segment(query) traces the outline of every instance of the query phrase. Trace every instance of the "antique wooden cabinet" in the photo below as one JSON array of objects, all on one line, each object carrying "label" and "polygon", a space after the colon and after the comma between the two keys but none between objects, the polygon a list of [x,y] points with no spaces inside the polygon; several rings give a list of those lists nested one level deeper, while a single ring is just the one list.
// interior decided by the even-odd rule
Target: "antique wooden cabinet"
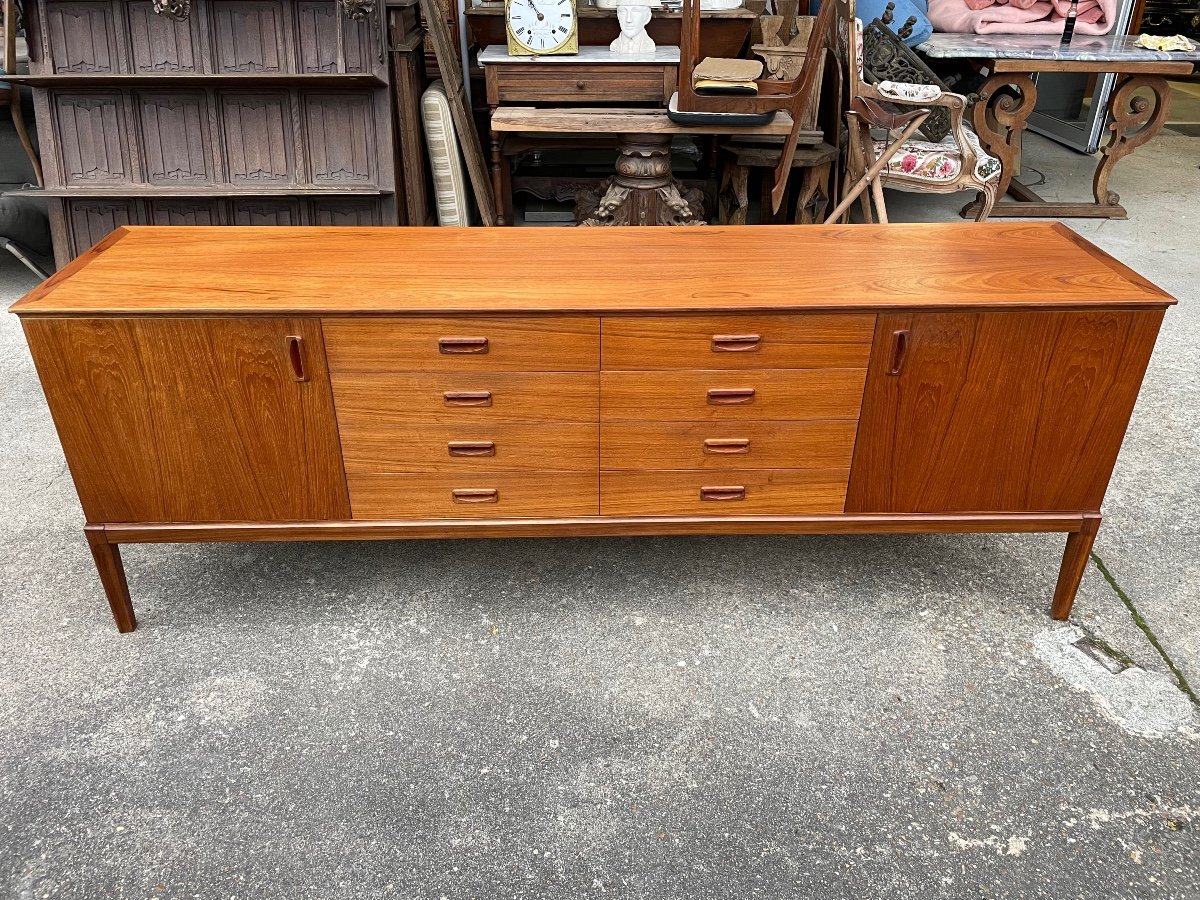
[{"label": "antique wooden cabinet", "polygon": [[300,540],[475,536],[971,531],[1066,532],[1069,537],[1051,611],[1066,618],[1099,525],[1101,503],[1170,297],[1058,223],[704,229],[566,229],[530,236],[510,229],[122,228],[16,304],[80,497],[92,549],[119,629],[136,627],[117,546],[143,541]]},{"label": "antique wooden cabinet", "polygon": [[182,20],[161,13],[150,0],[27,0],[30,75],[18,78],[33,89],[57,265],[63,265],[116,227],[129,224],[194,225],[384,225],[397,223],[396,175],[383,0],[362,12],[362,4],[340,0],[190,0]]}]

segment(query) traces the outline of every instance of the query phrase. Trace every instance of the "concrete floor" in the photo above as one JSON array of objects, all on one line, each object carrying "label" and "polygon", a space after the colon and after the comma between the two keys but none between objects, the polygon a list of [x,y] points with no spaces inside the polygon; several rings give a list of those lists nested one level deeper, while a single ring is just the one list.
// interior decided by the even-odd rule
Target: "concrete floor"
[{"label": "concrete floor", "polygon": [[[81,515],[15,318],[0,317],[3,464],[0,519],[5,524],[0,639],[0,896],[19,898],[472,897],[839,898],[1194,898],[1200,895],[1200,723],[1179,676],[1200,687],[1200,374],[1200,306],[1196,289],[1200,140],[1164,135],[1118,167],[1113,186],[1131,210],[1129,222],[1075,222],[1079,230],[1183,300],[1169,315],[1109,494],[1097,551],[1113,580],[1090,566],[1069,632],[1046,616],[1063,538],[1052,536],[732,538],[129,547],[125,555],[142,629],[124,638],[114,631],[80,531]],[[1087,161],[1033,137],[1026,160],[1047,174],[1047,194],[1087,194]],[[894,219],[945,219],[965,198],[893,196]],[[1118,674],[1069,644],[1086,632],[1135,663]],[[0,254],[0,292],[7,303],[33,285],[30,275]]]}]

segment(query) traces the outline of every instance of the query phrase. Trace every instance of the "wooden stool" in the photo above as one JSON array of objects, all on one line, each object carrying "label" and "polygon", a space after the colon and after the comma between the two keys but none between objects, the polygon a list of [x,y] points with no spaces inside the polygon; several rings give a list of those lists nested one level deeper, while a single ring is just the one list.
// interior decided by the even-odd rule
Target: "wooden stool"
[{"label": "wooden stool", "polygon": [[[786,222],[789,199],[786,193],[778,214],[772,214],[771,192],[772,183],[765,173],[777,166],[782,148],[779,143],[756,143],[740,139],[721,146],[725,157],[722,169],[719,197],[719,224],[746,225],[749,202],[749,177],[751,169],[763,169],[761,224],[781,224]],[[800,185],[795,205],[794,223],[799,224],[821,223],[830,196],[830,172],[838,157],[837,148],[823,142],[814,145],[797,147],[792,158],[792,170],[801,169]],[[788,192],[792,188],[789,178]]]}]

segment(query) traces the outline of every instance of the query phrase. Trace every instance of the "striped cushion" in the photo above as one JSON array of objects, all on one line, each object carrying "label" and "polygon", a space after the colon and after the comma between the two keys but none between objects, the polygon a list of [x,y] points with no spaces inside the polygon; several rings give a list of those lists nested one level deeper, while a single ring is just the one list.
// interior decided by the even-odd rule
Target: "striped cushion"
[{"label": "striped cushion", "polygon": [[439,226],[469,226],[471,221],[460,151],[443,82],[438,79],[422,95],[422,117],[431,166],[437,211],[437,218]]}]

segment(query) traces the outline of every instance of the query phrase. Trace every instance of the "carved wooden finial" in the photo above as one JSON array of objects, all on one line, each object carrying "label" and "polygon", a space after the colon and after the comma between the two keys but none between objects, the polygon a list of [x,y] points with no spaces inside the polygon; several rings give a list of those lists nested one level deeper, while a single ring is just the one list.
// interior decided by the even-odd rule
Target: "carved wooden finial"
[{"label": "carved wooden finial", "polygon": [[348,18],[356,21],[360,21],[364,20],[375,11],[376,4],[376,0],[342,0],[343,7]]},{"label": "carved wooden finial", "polygon": [[897,36],[902,39],[906,39],[910,36],[917,21],[917,17],[915,15],[909,17],[899,31]]},{"label": "carved wooden finial", "polygon": [[190,14],[191,0],[152,0],[152,8],[154,13],[176,21],[185,21]]},{"label": "carved wooden finial", "polygon": [[883,24],[890,25],[894,19],[895,3],[890,1],[886,6],[881,20]]}]

